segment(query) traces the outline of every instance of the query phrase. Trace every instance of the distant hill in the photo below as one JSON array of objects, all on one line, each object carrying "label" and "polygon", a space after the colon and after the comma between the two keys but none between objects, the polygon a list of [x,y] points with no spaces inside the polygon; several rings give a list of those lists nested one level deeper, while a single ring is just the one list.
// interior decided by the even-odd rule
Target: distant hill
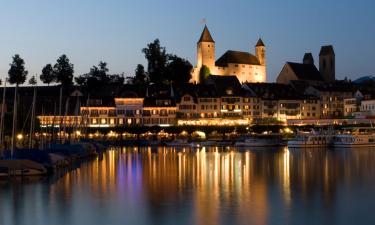
[{"label": "distant hill", "polygon": [[361,84],[361,83],[372,80],[373,81],[375,82],[375,77],[373,76],[364,76],[362,77],[361,77],[353,81],[353,83]]}]

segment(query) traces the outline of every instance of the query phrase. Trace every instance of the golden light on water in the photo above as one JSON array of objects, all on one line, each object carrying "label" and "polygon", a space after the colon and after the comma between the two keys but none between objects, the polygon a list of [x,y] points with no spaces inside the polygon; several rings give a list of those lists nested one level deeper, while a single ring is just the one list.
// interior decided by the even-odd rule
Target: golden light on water
[{"label": "golden light on water", "polygon": [[275,213],[275,208],[282,210],[289,210],[295,207],[296,198],[308,201],[312,193],[321,193],[320,199],[324,198],[325,204],[330,201],[335,201],[335,191],[340,189],[342,183],[351,182],[359,177],[363,179],[369,179],[362,175],[370,173],[375,175],[375,166],[370,164],[375,161],[375,151],[361,151],[351,152],[350,156],[344,152],[333,158],[329,151],[316,149],[292,151],[288,149],[270,150],[239,151],[232,148],[224,148],[177,149],[162,147],[134,148],[112,149],[96,160],[82,165],[81,169],[72,171],[56,182],[51,195],[57,195],[61,192],[68,197],[80,198],[76,193],[114,202],[122,207],[130,207],[143,206],[136,209],[140,212],[157,211],[159,216],[171,213],[182,213],[174,208],[177,204],[190,214],[192,224],[219,224],[223,218],[222,210],[230,208],[232,212],[231,219],[244,224],[250,219],[256,224],[268,224],[270,219]]}]

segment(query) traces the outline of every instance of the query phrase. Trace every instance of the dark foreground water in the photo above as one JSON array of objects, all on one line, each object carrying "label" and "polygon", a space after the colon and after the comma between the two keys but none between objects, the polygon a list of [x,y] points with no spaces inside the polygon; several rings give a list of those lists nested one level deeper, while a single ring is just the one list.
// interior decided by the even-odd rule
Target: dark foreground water
[{"label": "dark foreground water", "polygon": [[109,151],[94,161],[82,164],[81,168],[59,177],[10,181],[0,181],[0,225],[63,225],[172,224],[227,224],[231,225],[240,224],[375,224],[375,149],[339,150],[290,150],[286,149],[262,150],[243,150],[210,148],[198,151],[178,151],[166,148],[152,149],[127,149]]}]

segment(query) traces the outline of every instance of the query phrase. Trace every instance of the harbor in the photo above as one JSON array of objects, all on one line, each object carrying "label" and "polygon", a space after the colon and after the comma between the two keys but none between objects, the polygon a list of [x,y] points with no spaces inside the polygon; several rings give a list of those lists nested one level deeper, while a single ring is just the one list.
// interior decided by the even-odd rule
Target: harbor
[{"label": "harbor", "polygon": [[[94,159],[80,163],[80,167],[62,175],[58,174],[46,177],[30,177],[13,179],[12,182],[0,180],[0,224],[29,225],[31,220],[34,224],[105,224],[112,225],[121,223],[141,225],[146,224],[175,224],[177,219],[179,224],[343,224],[355,224],[359,217],[366,225],[375,223],[374,217],[365,217],[374,206],[375,186],[375,149],[352,149],[308,149],[290,150],[285,147],[267,148],[260,150],[242,149],[214,146],[194,150],[190,149],[178,150],[172,147],[112,147]],[[309,208],[308,215],[302,208]],[[225,213],[229,206],[231,213]]]}]

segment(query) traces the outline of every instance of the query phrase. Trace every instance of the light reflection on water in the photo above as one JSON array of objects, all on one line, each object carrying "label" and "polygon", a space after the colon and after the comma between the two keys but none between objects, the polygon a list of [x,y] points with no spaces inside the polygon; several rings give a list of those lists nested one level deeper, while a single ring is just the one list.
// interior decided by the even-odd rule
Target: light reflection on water
[{"label": "light reflection on water", "polygon": [[375,218],[371,215],[375,204],[375,149],[337,150],[313,149],[300,150],[276,149],[241,150],[229,148],[205,148],[198,150],[178,150],[171,148],[125,148],[111,150],[92,162],[83,163],[80,168],[63,176],[44,179],[36,178],[19,181],[0,181],[0,224],[52,224],[91,224],[232,224],[357,224],[375,224]]}]

